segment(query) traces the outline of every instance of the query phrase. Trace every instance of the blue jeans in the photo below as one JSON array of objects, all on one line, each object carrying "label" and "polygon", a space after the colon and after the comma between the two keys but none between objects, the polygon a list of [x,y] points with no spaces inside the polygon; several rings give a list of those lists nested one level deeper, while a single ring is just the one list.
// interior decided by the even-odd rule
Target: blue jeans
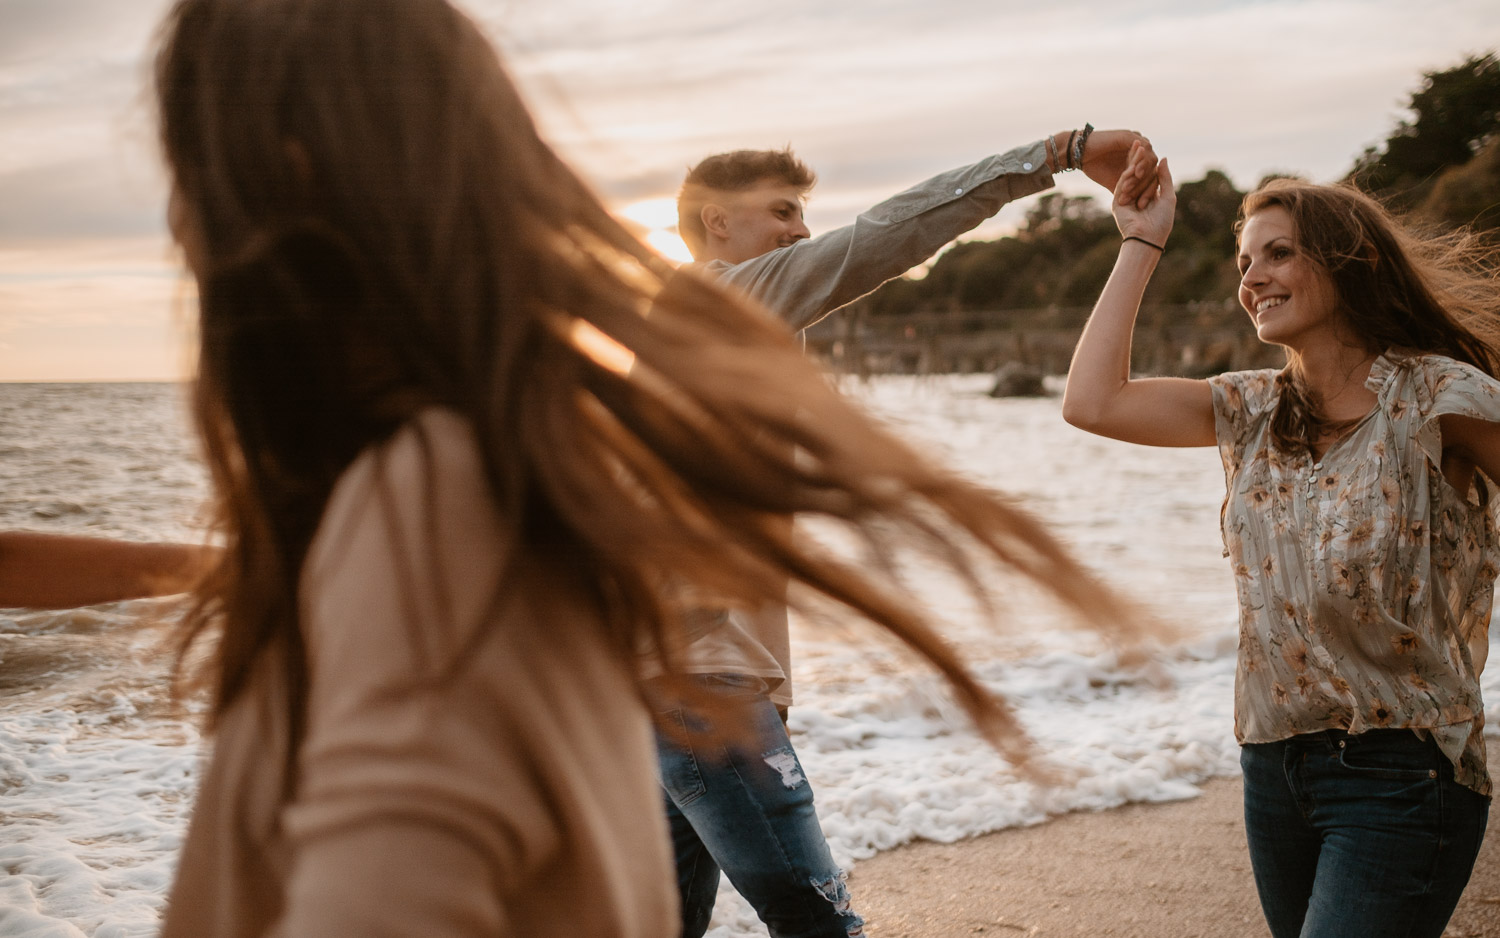
[{"label": "blue jeans", "polygon": [[743,735],[730,739],[708,715],[675,701],[657,702],[670,721],[691,734],[682,743],[658,734],[660,768],[682,899],[683,938],[699,938],[707,931],[722,870],[766,925],[772,938],[849,938],[863,935],[863,920],[852,910],[843,872],[834,863],[814,810],[812,791],[789,740],[781,718],[758,677],[717,673],[696,678],[700,686],[735,708]]},{"label": "blue jeans", "polygon": [[1490,800],[1454,782],[1451,764],[1431,740],[1422,740],[1413,731],[1392,729],[1352,735],[1337,729],[1242,747],[1246,830],[1259,898],[1274,938],[1439,938],[1472,872],[1486,826]]}]

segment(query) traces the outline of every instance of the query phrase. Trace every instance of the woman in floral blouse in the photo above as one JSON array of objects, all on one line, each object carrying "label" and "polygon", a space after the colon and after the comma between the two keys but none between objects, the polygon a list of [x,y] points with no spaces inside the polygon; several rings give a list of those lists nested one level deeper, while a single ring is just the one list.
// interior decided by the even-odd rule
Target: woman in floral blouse
[{"label": "woman in floral blouse", "polygon": [[1263,341],[1286,348],[1286,368],[1223,374],[1209,380],[1130,377],[1130,339],[1141,296],[1171,230],[1175,201],[1166,160],[1160,163],[1158,191],[1112,206],[1124,239],[1118,261],[1075,353],[1063,408],[1068,422],[1101,435],[1154,446],[1219,446],[1228,482],[1221,523],[1241,609],[1234,729],[1242,745],[1246,828],[1262,906],[1275,938],[1440,936],[1471,872],[1485,828],[1490,794],[1478,677],[1486,658],[1494,581],[1500,568],[1492,480],[1500,479],[1500,286],[1484,251],[1463,234],[1423,241],[1355,190],[1277,179],[1246,197],[1239,227],[1240,299]]}]

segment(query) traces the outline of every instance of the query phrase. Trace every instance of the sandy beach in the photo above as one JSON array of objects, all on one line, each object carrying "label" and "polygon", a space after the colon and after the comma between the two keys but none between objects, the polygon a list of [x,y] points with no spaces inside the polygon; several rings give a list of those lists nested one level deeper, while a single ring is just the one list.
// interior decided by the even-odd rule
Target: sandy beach
[{"label": "sandy beach", "polygon": [[[1264,938],[1269,935],[1260,913],[1251,876],[1240,812],[1241,783],[1236,779],[1211,781],[1198,799],[1164,804],[1132,805],[1106,812],[1069,814],[1033,827],[1006,830],[953,844],[913,843],[856,864],[849,883],[872,938],[931,938],[978,935],[1024,938]],[[1500,837],[1490,836],[1481,854],[1472,880],[1444,936],[1450,938],[1500,937]]]}]

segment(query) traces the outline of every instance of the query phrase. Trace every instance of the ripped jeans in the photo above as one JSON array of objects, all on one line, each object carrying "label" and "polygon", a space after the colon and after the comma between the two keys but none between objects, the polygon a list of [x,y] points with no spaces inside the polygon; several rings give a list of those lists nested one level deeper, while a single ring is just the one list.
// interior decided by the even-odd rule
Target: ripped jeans
[{"label": "ripped jeans", "polygon": [[[863,920],[852,910],[843,872],[834,863],[814,809],[812,790],[791,745],[782,721],[760,678],[734,674],[712,674],[694,678],[704,689],[734,704],[750,734],[731,743],[697,734],[684,744],[658,735],[659,762],[682,899],[683,938],[699,938],[707,931],[722,870],[739,893],[751,904],[774,938],[856,938],[863,935]],[[698,733],[715,729],[707,715],[671,700],[656,705],[682,728]]]}]

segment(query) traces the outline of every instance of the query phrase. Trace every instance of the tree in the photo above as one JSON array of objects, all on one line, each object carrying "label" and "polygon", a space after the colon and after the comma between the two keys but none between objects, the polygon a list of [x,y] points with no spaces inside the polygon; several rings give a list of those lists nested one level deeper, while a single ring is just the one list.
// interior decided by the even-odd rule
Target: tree
[{"label": "tree", "polygon": [[1347,178],[1397,208],[1408,209],[1418,205],[1431,190],[1439,173],[1448,168],[1467,164],[1500,130],[1500,60],[1493,51],[1472,57],[1447,70],[1424,73],[1423,87],[1411,95],[1409,108],[1414,118],[1402,121],[1380,150],[1370,146],[1358,160]]},{"label": "tree", "polygon": [[1495,137],[1468,163],[1447,169],[1438,177],[1418,211],[1422,217],[1453,227],[1467,225],[1477,231],[1500,231],[1500,137]]},{"label": "tree", "polygon": [[1175,246],[1186,240],[1192,240],[1224,257],[1232,256],[1235,244],[1233,228],[1244,193],[1237,189],[1229,178],[1220,170],[1212,169],[1200,180],[1183,183],[1177,190],[1178,201],[1172,239]]}]

